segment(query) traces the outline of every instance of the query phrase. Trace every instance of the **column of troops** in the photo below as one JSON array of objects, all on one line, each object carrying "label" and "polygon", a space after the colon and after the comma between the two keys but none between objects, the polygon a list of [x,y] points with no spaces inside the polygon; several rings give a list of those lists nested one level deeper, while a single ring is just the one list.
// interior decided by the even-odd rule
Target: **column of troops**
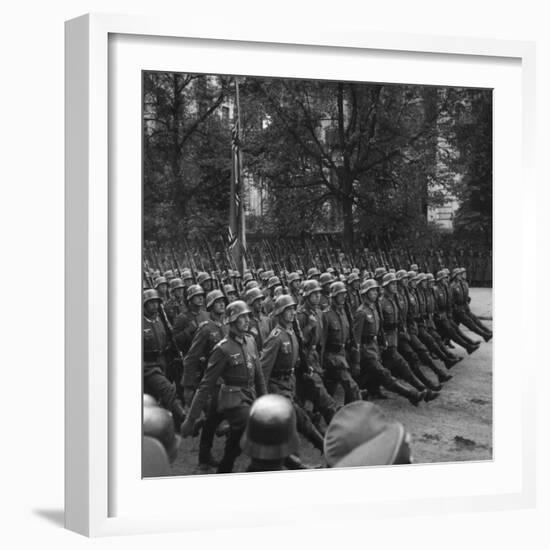
[{"label": "column of troops", "polygon": [[[421,273],[415,263],[407,269],[376,268],[374,272],[352,268],[344,274],[330,267],[323,272],[313,266],[304,273],[258,269],[241,274],[235,271],[219,273],[197,272],[184,268],[178,273],[147,270],[144,277],[143,306],[143,390],[172,418],[175,430],[183,437],[200,437],[198,460],[201,471],[231,472],[243,448],[253,459],[249,470],[303,467],[298,456],[295,429],[327,457],[327,429],[343,405],[388,398],[384,391],[402,396],[414,406],[437,399],[445,383],[453,377],[449,372],[464,356],[457,354],[457,345],[472,355],[481,344],[462,331],[462,325],[488,342],[493,334],[471,311],[467,270],[463,267]],[[215,457],[212,451],[215,436],[226,436],[223,456]],[[265,394],[279,396],[265,406],[252,404]],[[274,425],[274,417],[279,418],[279,426]]]}]

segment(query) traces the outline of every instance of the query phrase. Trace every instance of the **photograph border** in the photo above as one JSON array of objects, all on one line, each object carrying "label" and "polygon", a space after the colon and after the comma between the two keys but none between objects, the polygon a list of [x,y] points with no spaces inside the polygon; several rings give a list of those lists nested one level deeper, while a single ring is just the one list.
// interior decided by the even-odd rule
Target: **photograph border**
[{"label": "photograph border", "polygon": [[[108,143],[110,116],[109,112],[108,41],[110,34],[197,38],[258,43],[339,47],[518,59],[522,67],[523,130],[522,145],[522,194],[527,193],[532,185],[535,117],[535,43],[475,38],[462,38],[396,34],[349,29],[241,29],[228,28],[216,21],[181,23],[165,18],[108,15],[86,15],[66,23],[66,284],[65,414],[66,528],[91,536],[208,528],[214,525],[214,519],[206,520],[202,527],[187,525],[183,513],[180,521],[152,519],[148,521],[142,517],[113,517],[109,514],[110,460],[109,450],[113,436],[109,421],[109,288],[110,212]],[[534,362],[526,364],[522,400],[522,487],[518,493],[502,496],[476,496],[469,499],[469,510],[493,508],[516,508],[534,505],[535,491],[535,425],[528,420],[534,418],[535,404]],[[437,505],[433,500],[416,509],[435,514]],[[532,248],[523,249],[522,266],[528,265]],[[393,515],[390,506],[381,506],[382,514]]]}]

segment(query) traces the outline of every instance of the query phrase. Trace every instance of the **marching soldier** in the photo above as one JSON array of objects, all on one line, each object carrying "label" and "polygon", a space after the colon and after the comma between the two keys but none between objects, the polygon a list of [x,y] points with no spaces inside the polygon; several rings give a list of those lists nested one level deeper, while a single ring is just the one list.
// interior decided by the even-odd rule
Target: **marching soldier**
[{"label": "marching soldier", "polygon": [[322,313],[318,306],[321,296],[321,287],[315,279],[304,282],[302,293],[303,304],[298,308],[297,318],[302,334],[302,342],[310,371],[307,375],[303,375],[300,387],[304,399],[309,399],[313,404],[315,409],[320,412],[328,425],[337,410],[338,406],[332,397],[327,391],[323,381],[323,370],[321,365],[323,326]]},{"label": "marching soldier", "polygon": [[[208,313],[208,319],[199,324],[183,363],[183,376],[181,382],[183,388],[185,404],[190,404],[194,393],[199,384],[202,377],[209,357],[215,345],[227,335],[227,328],[224,322],[223,317],[226,306],[226,300],[222,292],[216,289],[208,293],[206,300],[206,306]],[[223,416],[218,412],[217,391],[214,391],[205,404],[206,420],[203,424],[199,446],[199,467],[203,469],[218,465],[211,453],[216,428],[221,423]]]},{"label": "marching soldier", "polygon": [[168,301],[169,296],[168,295],[168,284],[166,278],[162,276],[158,276],[154,281],[154,287],[157,291],[162,301],[164,302]]},{"label": "marching soldier", "polygon": [[168,347],[168,339],[165,326],[160,317],[159,312],[161,300],[157,290],[149,289],[143,292],[143,376],[144,392],[155,398],[160,405],[172,412],[174,419],[178,425],[183,421],[185,414],[181,403],[178,397],[175,384],[169,380],[166,374],[167,365],[166,354]]},{"label": "marching soldier", "polygon": [[261,365],[265,381],[269,392],[284,396],[291,401],[296,411],[298,431],[303,434],[321,453],[323,448],[323,438],[311,421],[308,415],[296,401],[296,381],[295,372],[298,362],[299,353],[298,340],[293,328],[293,324],[296,311],[296,305],[292,297],[288,295],[282,295],[275,301],[274,314],[277,320],[277,325],[270,334],[261,353]]},{"label": "marching soldier", "polygon": [[264,293],[258,288],[252,288],[245,293],[245,300],[251,311],[250,317],[249,330],[250,334],[254,337],[258,350],[261,351],[266,340],[271,330],[271,319],[263,313],[263,307]]},{"label": "marching soldier", "polygon": [[427,390],[425,400],[428,401],[437,398],[439,393],[427,388],[416,375],[407,361],[398,351],[399,337],[398,333],[399,325],[399,310],[397,305],[392,298],[396,291],[396,278],[394,273],[387,273],[383,278],[383,286],[389,287],[384,294],[379,300],[382,323],[383,328],[386,339],[386,345],[383,351],[382,356],[384,364],[388,366],[393,375],[404,380],[420,391]]},{"label": "marching soldier", "polygon": [[238,294],[234,286],[230,284],[225,284],[224,287],[225,293],[227,296],[229,303],[231,303],[239,299]]},{"label": "marching soldier", "polygon": [[469,305],[469,288],[464,277],[465,273],[465,268],[455,268],[452,273],[450,289],[452,294],[454,307],[454,318],[456,323],[465,325],[471,331],[483,337],[487,343],[492,337],[492,332],[486,327],[479,320],[471,311]]},{"label": "marching soldier", "polygon": [[[430,356],[428,349],[421,341],[418,337],[418,327],[415,319],[418,315],[418,303],[415,295],[408,289],[409,277],[407,271],[401,270],[396,273],[396,278],[398,282],[398,291],[395,296],[398,305],[400,310],[401,326],[400,337],[406,345],[406,347],[410,347],[417,360],[431,369],[436,375],[440,384],[453,378],[448,374],[435,363]],[[404,357],[408,360],[407,355],[400,351]],[[436,390],[442,386],[430,388]]]},{"label": "marching soldier", "polygon": [[331,302],[330,292],[330,288],[331,284],[336,280],[330,272],[326,272],[321,274],[319,278],[319,282],[321,287],[321,297],[319,307],[322,311],[329,311]]},{"label": "marching soldier", "polygon": [[287,280],[289,288],[290,293],[298,306],[301,302],[300,288],[301,284],[301,276],[296,272],[291,272],[288,276]]},{"label": "marching soldier", "polygon": [[319,270],[315,267],[313,267],[309,269],[307,273],[307,279],[310,280],[314,279],[318,281],[321,274]]},{"label": "marching soldier", "polygon": [[173,278],[170,282],[170,297],[166,303],[165,308],[166,314],[170,323],[173,325],[177,317],[187,309],[184,302],[184,296],[185,286],[181,278]]},{"label": "marching soldier", "polygon": [[273,275],[268,279],[267,284],[267,291],[268,295],[264,302],[263,306],[265,311],[266,315],[270,315],[274,309],[275,293],[275,288],[280,286],[280,281],[279,277]]},{"label": "marching soldier", "polygon": [[361,372],[359,378],[359,387],[366,387],[369,395],[378,395],[380,385],[387,389],[405,397],[415,406],[426,397],[426,392],[409,388],[393,377],[390,371],[383,366],[381,357],[380,342],[384,347],[385,341],[381,321],[376,302],[378,298],[378,290],[379,286],[374,279],[368,279],[361,288],[362,303],[355,314],[354,323],[354,329],[356,340],[360,348]]},{"label": "marching soldier", "polygon": [[229,326],[229,334],[216,345],[209,359],[205,373],[191,404],[186,421],[181,426],[181,435],[187,437],[193,432],[194,424],[204,407],[219,378],[223,381],[218,396],[218,410],[224,415],[230,426],[223,457],[218,467],[218,473],[227,473],[232,471],[236,458],[241,454],[240,441],[245,429],[251,405],[257,397],[267,393],[254,338],[248,334],[250,310],[245,302],[238,300],[228,305],[226,311],[226,321]]},{"label": "marching soldier", "polygon": [[187,298],[188,306],[187,310],[180,314],[175,320],[173,332],[175,340],[181,352],[185,355],[189,349],[195,332],[200,324],[204,321],[208,320],[208,314],[203,310],[205,293],[200,285],[191,285],[187,290]]},{"label": "marching soldier", "polygon": [[448,277],[445,271],[441,270],[437,272],[436,281],[436,285],[432,289],[434,297],[435,305],[434,321],[438,330],[441,334],[443,338],[448,338],[466,349],[467,353],[471,354],[479,348],[479,343],[474,342],[467,337],[462,331],[456,329],[456,325],[449,320],[449,304],[448,299],[449,293],[445,283]]},{"label": "marching soldier", "polygon": [[[334,395],[338,384],[342,385],[345,397],[345,403],[361,399],[361,395],[358,386],[353,378],[350,366],[346,357],[346,352],[351,346],[351,328],[344,307],[347,296],[347,290],[344,282],[336,281],[330,285],[330,293],[331,305],[329,310],[323,312],[323,326],[324,330],[323,339],[325,375],[325,384],[330,394]],[[359,365],[354,364],[353,368],[359,370]]]},{"label": "marching soldier", "polygon": [[213,279],[211,275],[209,273],[205,272],[199,272],[197,276],[197,284],[201,286],[204,290],[205,294],[213,290]]},{"label": "marching soldier", "polygon": [[349,275],[347,279],[348,293],[348,302],[350,306],[352,313],[355,313],[361,304],[361,297],[360,293],[361,279],[358,273],[354,271]]},{"label": "marching soldier", "polygon": [[[452,354],[446,347],[437,332],[435,336],[430,332],[425,290],[427,287],[427,275],[423,273],[413,276],[414,272],[410,271],[409,288],[411,295],[416,298],[417,307],[411,304],[411,315],[416,323],[418,331],[418,337],[424,344],[432,354],[442,360],[447,368],[451,368],[461,359]],[[436,326],[433,326],[434,331]]]}]

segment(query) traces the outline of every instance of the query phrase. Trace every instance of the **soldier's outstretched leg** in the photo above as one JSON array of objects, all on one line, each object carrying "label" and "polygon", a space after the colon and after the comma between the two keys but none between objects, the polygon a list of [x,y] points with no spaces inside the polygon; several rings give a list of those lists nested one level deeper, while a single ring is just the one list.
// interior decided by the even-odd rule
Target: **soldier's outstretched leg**
[{"label": "soldier's outstretched leg", "polygon": [[453,340],[462,347],[466,349],[467,353],[470,354],[477,350],[479,346],[473,345],[464,339],[452,326],[447,319],[442,319],[437,322],[437,328],[443,339],[447,337]]},{"label": "soldier's outstretched leg", "polygon": [[443,361],[447,368],[450,368],[456,364],[460,359],[449,352],[442,346],[440,347],[438,343],[427,330],[428,329],[420,328],[419,329],[418,337],[422,343],[426,346],[431,353],[438,358]]},{"label": "soldier's outstretched leg", "polygon": [[304,376],[302,381],[303,393],[304,397],[312,402],[314,409],[319,411],[328,425],[339,408],[333,397],[328,392],[319,373],[315,369],[311,374]]},{"label": "soldier's outstretched leg", "polygon": [[472,332],[484,338],[485,341],[488,341],[490,339],[487,331],[480,329],[466,313],[462,311],[456,311],[455,314],[455,322],[457,325],[462,324]]},{"label": "soldier's outstretched leg", "polygon": [[465,312],[465,314],[478,329],[488,337],[482,335],[487,342],[492,339],[493,334],[491,329],[481,322],[481,321],[471,310],[467,309]]},{"label": "soldier's outstretched leg", "polygon": [[235,461],[241,453],[240,441],[245,429],[249,414],[250,407],[236,407],[223,412],[230,425],[230,430],[226,440],[224,454],[218,466],[217,473],[230,473],[233,469]]},{"label": "soldier's outstretched leg", "polygon": [[350,368],[344,354],[339,353],[328,353],[325,359],[326,375],[325,380],[326,388],[330,395],[334,396],[335,391],[338,384],[342,385],[345,397],[344,404],[361,399],[361,394],[357,384],[351,375]]},{"label": "soldier's outstretched leg", "polygon": [[438,366],[432,359],[429,354],[428,349],[420,340],[416,335],[412,334],[410,336],[410,342],[411,346],[418,356],[422,364],[425,365],[433,371],[436,375],[440,383],[450,380],[452,376],[448,374],[445,370]]},{"label": "soldier's outstretched leg", "polygon": [[441,390],[441,384],[436,384],[428,377],[425,374],[421,369],[420,364],[420,359],[411,346],[408,340],[403,338],[399,338],[397,350],[409,365],[411,370],[418,379],[430,390],[437,391]]},{"label": "soldier's outstretched leg", "polygon": [[447,320],[449,323],[456,332],[466,341],[471,345],[479,347],[481,341],[471,339],[470,337],[466,335],[452,319]]}]

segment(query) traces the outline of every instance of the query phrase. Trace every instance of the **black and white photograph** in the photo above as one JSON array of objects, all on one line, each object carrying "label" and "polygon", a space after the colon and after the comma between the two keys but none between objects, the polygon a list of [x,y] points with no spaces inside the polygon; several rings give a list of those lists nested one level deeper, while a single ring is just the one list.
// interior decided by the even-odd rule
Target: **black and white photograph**
[{"label": "black and white photograph", "polygon": [[142,477],[157,477],[493,460],[493,90],[488,88],[142,71],[142,328],[143,420]]}]

